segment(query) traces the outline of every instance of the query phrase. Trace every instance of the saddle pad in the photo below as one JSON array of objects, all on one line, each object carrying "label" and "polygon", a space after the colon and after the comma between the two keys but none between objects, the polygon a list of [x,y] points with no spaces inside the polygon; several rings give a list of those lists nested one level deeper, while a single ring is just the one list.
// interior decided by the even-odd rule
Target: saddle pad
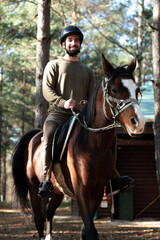
[{"label": "saddle pad", "polygon": [[73,128],[74,125],[76,120],[76,117],[72,117],[72,119],[70,121],[63,124],[58,127],[55,132],[52,145],[52,159],[54,163],[56,163],[60,162],[61,159],[63,154],[64,154],[66,148],[68,144],[68,142],[70,138]]}]

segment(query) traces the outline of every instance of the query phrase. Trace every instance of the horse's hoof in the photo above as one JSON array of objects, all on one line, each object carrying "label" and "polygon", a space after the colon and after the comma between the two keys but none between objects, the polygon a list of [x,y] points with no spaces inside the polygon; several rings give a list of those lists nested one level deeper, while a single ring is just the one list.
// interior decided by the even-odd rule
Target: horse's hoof
[{"label": "horse's hoof", "polygon": [[48,234],[48,236],[47,234],[45,240],[52,240],[53,239],[51,235],[52,234]]}]

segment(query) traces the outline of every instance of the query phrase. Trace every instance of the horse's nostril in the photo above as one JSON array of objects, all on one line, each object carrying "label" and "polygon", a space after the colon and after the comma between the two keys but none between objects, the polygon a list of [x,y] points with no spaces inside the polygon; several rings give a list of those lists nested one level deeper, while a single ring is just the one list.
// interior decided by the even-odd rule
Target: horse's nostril
[{"label": "horse's nostril", "polygon": [[139,121],[135,118],[131,118],[130,120],[131,124],[135,126],[138,122]]},{"label": "horse's nostril", "polygon": [[140,130],[140,133],[144,132],[143,131],[142,127]]}]

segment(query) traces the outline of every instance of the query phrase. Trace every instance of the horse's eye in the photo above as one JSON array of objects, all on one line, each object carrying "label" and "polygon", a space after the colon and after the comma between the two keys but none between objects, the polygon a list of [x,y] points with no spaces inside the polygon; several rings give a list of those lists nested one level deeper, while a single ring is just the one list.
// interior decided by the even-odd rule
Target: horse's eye
[{"label": "horse's eye", "polygon": [[118,92],[116,88],[113,88],[111,89],[113,93],[117,93]]}]

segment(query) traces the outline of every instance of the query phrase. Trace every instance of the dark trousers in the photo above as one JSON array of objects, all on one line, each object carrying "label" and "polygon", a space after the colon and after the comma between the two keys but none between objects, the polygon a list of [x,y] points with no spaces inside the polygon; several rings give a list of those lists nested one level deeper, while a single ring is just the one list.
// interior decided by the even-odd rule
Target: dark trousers
[{"label": "dark trousers", "polygon": [[43,134],[42,151],[42,166],[41,175],[41,179],[44,180],[47,174],[48,169],[51,162],[52,156],[51,156],[53,136],[54,136],[55,131],[59,125],[61,125],[70,119],[71,115],[67,115],[56,113],[52,113],[48,115],[44,123],[43,128]]}]

